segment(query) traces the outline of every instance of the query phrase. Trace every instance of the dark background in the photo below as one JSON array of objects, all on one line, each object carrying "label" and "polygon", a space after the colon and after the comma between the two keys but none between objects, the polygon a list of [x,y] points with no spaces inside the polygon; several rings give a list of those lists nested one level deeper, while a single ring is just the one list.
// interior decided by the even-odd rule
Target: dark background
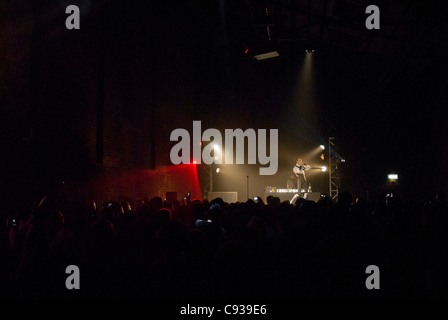
[{"label": "dark background", "polygon": [[[1,192],[6,204],[39,194],[55,194],[75,198],[80,195],[101,201],[113,198],[164,195],[166,191],[178,191],[180,195],[190,189],[191,176],[177,177],[170,169],[169,151],[174,144],[168,137],[175,128],[184,128],[192,132],[192,120],[202,120],[202,128],[231,129],[279,129],[279,170],[275,176],[257,176],[258,166],[226,166],[214,180],[214,191],[238,191],[243,199],[246,195],[245,176],[251,175],[250,197],[261,194],[266,186],[283,186],[297,158],[302,157],[310,165],[323,165],[319,154],[308,159],[304,156],[334,136],[335,150],[347,161],[339,167],[341,190],[348,190],[355,196],[375,198],[387,187],[387,173],[395,173],[399,175],[400,194],[407,199],[434,197],[437,191],[447,189],[447,63],[446,59],[448,27],[441,8],[417,1],[274,1],[73,1],[23,1],[5,2],[0,5]],[[118,183],[111,182],[110,171],[125,178],[133,170],[149,170],[159,179],[143,190],[133,179]],[[381,11],[381,30],[367,30],[364,24],[367,4],[377,4]],[[78,4],[82,12],[80,30],[67,30],[65,8],[70,4]],[[258,48],[266,49],[273,45],[281,55],[279,59],[257,63],[251,58]],[[328,176],[311,171],[309,177],[315,191],[328,192]],[[201,197],[208,184],[207,168],[200,164],[197,169],[201,185],[195,196]],[[105,182],[100,189],[93,181]],[[304,51],[311,48],[315,50],[311,55]],[[267,34],[267,25],[270,29],[271,40]]]}]

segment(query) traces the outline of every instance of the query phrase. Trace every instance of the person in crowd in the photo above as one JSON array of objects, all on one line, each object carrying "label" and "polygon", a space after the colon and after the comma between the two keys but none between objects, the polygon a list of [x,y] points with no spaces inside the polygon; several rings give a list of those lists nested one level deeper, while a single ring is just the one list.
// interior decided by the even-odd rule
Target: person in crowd
[{"label": "person in crowd", "polygon": [[[180,203],[164,203],[161,197],[142,199],[133,211],[130,197],[104,203],[99,209],[93,200],[78,202],[70,212],[63,211],[49,196],[33,208],[17,212],[21,219],[20,228],[2,230],[0,241],[0,297],[7,299],[53,299],[63,298],[106,299],[110,298],[175,299],[308,299],[385,299],[400,298],[421,299],[427,298],[444,299],[448,297],[448,244],[448,208],[446,195],[442,190],[432,199],[424,202],[413,199],[409,202],[396,198],[393,202],[385,197],[376,203],[357,197],[344,190],[334,199],[323,197],[317,202],[301,199],[294,204],[269,196],[266,203],[250,199],[245,202],[227,203],[220,198],[211,200],[193,199],[188,206]],[[69,291],[65,287],[65,268],[69,265],[78,265],[82,274],[82,290]],[[381,268],[381,290],[366,290],[366,266],[374,264]],[[10,234],[14,235],[14,241],[7,241]]]}]

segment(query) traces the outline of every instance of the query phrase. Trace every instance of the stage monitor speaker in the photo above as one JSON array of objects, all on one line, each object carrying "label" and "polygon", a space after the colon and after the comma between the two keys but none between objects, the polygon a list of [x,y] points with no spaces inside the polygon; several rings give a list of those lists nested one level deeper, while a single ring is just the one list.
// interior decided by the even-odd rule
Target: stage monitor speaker
[{"label": "stage monitor speaker", "polygon": [[172,203],[177,200],[177,192],[166,192],[166,201]]},{"label": "stage monitor speaker", "polygon": [[311,200],[317,202],[319,199],[320,201],[321,196],[321,192],[310,192],[309,194],[308,192],[307,200]]}]

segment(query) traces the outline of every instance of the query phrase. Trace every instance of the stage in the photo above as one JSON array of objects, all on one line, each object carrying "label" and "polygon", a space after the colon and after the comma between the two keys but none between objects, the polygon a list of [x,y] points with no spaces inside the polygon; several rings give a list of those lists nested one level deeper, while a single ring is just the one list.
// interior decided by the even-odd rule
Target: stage
[{"label": "stage", "polygon": [[[263,201],[264,200],[267,204],[267,197],[270,196],[281,198],[280,199],[281,202],[286,200],[290,202],[294,195],[298,193],[298,189],[289,189],[291,190],[285,189],[277,189],[276,191],[266,192],[265,192]],[[317,202],[320,198],[322,193],[320,192],[308,192],[307,199],[307,200],[311,200]]]}]

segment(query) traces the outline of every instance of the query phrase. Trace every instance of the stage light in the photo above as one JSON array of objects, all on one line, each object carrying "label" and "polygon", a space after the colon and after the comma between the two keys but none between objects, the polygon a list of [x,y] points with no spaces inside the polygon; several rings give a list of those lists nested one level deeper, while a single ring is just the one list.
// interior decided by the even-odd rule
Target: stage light
[{"label": "stage light", "polygon": [[398,175],[396,174],[388,174],[388,179],[391,180],[398,180]]},{"label": "stage light", "polygon": [[323,151],[325,148],[325,146],[324,145],[320,145],[320,147]]},{"label": "stage light", "polygon": [[307,48],[306,53],[314,53],[314,50],[312,49],[308,49]]},{"label": "stage light", "polygon": [[322,169],[321,167],[322,172],[324,172],[328,169],[327,168],[326,166],[322,166]]},{"label": "stage light", "polygon": [[220,172],[220,168],[217,168],[216,171],[216,173],[219,173]]},{"label": "stage light", "polygon": [[193,164],[197,164],[197,161],[195,160],[194,159]]},{"label": "stage light", "polygon": [[219,150],[219,146],[215,144],[214,147],[213,145],[214,150],[218,151]]},{"label": "stage light", "polygon": [[250,51],[248,47],[244,44],[243,45],[244,49],[244,53],[245,55]]},{"label": "stage light", "polygon": [[266,53],[255,55],[254,54],[254,59],[257,59],[255,60],[260,61],[275,58],[280,56],[278,52],[277,51],[274,51]]}]

